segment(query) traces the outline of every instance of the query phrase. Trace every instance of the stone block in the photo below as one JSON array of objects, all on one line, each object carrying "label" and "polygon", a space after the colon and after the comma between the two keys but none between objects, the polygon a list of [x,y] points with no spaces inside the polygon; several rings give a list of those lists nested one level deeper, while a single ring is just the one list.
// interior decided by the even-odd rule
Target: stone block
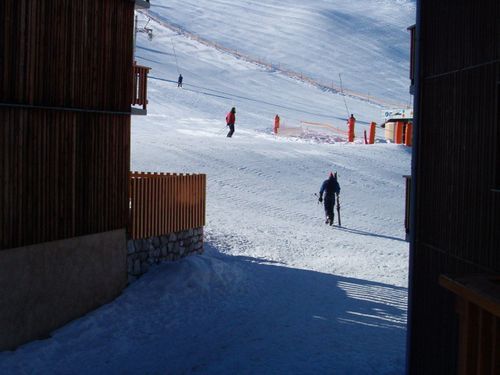
[{"label": "stone block", "polygon": [[160,238],[157,236],[156,236],[152,238],[152,243],[154,247],[155,248],[159,248],[161,244],[160,242]]},{"label": "stone block", "polygon": [[132,274],[135,275],[140,275],[141,273],[141,261],[138,259],[136,259],[134,263],[133,270]]},{"label": "stone block", "polygon": [[168,244],[168,236],[164,235],[160,236],[160,242],[162,246],[164,246]]},{"label": "stone block", "polygon": [[128,254],[132,254],[135,253],[135,249],[134,242],[133,240],[129,240],[128,242],[127,240],[127,252]]},{"label": "stone block", "polygon": [[131,257],[127,257],[127,273],[131,274],[133,272],[133,268],[134,262],[132,258]]}]

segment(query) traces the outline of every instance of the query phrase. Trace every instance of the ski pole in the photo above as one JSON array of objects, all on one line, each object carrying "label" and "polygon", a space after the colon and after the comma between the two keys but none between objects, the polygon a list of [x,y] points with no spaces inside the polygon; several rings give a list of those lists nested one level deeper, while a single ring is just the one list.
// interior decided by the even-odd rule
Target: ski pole
[{"label": "ski pole", "polygon": [[343,87],[342,80],[340,72],[339,74],[340,82],[341,92],[347,112],[348,119],[349,117],[349,113],[350,113],[346,102],[345,95],[343,91]]},{"label": "ski pole", "polygon": [[[316,193],[314,193],[314,197],[315,195],[319,200],[319,195]],[[320,202],[318,199],[317,204],[320,204]]]},{"label": "ski pole", "polygon": [[225,127],[220,130],[217,134],[222,134],[225,130],[228,125],[225,126]]},{"label": "ski pole", "polygon": [[341,223],[340,208],[339,194],[336,194],[337,198],[337,204],[336,209],[337,207],[338,221],[339,227],[341,227]]}]

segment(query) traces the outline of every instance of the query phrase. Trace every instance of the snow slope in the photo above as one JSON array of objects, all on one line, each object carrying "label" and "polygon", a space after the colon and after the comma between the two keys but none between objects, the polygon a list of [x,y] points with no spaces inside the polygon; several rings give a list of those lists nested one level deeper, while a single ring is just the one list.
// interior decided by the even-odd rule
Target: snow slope
[{"label": "snow slope", "polygon": [[[149,13],[205,38],[276,65],[284,66],[303,73],[328,85],[333,83],[338,86],[340,73],[346,87],[351,90],[406,104],[409,100],[407,76],[409,69],[409,33],[406,28],[415,22],[415,0],[357,0],[353,1],[337,0],[249,0],[243,1],[221,0],[154,0]],[[188,57],[180,56],[179,62],[183,64]]]},{"label": "snow slope", "polygon": [[[404,370],[405,351],[408,244],[403,240],[404,186],[402,175],[409,173],[411,149],[380,141],[376,145],[350,144],[341,141],[326,143],[309,138],[275,137],[271,130],[276,112],[288,126],[298,126],[301,120],[326,122],[345,128],[345,98],[217,50],[172,31],[153,21],[154,39],[149,42],[143,33],[138,35],[137,62],[151,67],[148,116],[132,118],[132,170],[199,173],[207,173],[207,221],[205,229],[206,253],[156,267],[126,289],[118,299],[54,332],[51,338],[30,343],[13,352],[0,353],[0,374],[282,374],[401,374]],[[163,20],[170,20],[222,42],[233,38],[257,54],[270,28],[264,19],[277,19],[284,8],[302,29],[296,31],[293,46],[315,45],[318,32],[304,32],[311,21],[308,14],[317,14],[333,5],[355,19],[367,2],[311,1],[309,7],[290,0],[285,3],[270,1],[255,8],[257,1],[222,2],[197,2],[155,1],[152,10]],[[331,170],[338,171],[341,188],[342,228],[326,226],[315,194]],[[368,102],[346,98],[349,108],[359,120],[358,138],[367,122],[378,119],[381,108]],[[371,18],[387,22],[394,10],[411,8],[411,3],[399,1],[378,1],[379,8],[364,8]],[[300,60],[298,52],[281,41],[272,47],[304,72],[314,58]],[[231,140],[225,137],[224,115],[233,105],[237,109],[236,133]],[[216,18],[228,7],[242,24],[237,34],[231,17],[226,24]],[[372,75],[365,65],[359,67],[358,81],[371,81]],[[184,89],[176,88],[177,70],[176,57],[185,80]],[[317,70],[326,75],[331,65],[318,63]],[[379,68],[382,75],[396,75],[392,70]],[[399,24],[413,22],[399,15]],[[369,31],[358,44],[367,42]],[[407,85],[404,74],[400,84]]]}]

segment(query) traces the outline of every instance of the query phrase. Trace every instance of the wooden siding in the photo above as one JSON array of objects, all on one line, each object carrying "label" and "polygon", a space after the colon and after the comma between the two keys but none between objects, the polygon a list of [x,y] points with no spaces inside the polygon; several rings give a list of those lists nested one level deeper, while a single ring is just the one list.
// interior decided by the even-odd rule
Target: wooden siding
[{"label": "wooden siding", "polygon": [[202,174],[192,175],[132,172],[130,176],[130,207],[129,236],[134,239],[163,235],[188,229],[201,227],[205,225],[206,175]]},{"label": "wooden siding", "polygon": [[500,58],[500,36],[498,25],[500,2],[496,0],[419,0],[422,5],[420,42],[425,49],[423,59],[425,71],[423,73],[426,78],[455,71],[473,68],[478,65],[487,64]]},{"label": "wooden siding", "polygon": [[0,206],[0,250],[9,248],[127,227],[127,192],[130,138],[130,121],[128,117],[103,114],[89,114],[31,109],[9,109],[0,107],[0,127],[2,134],[0,138]]},{"label": "wooden siding", "polygon": [[0,8],[0,103],[10,103],[129,112],[130,108],[133,42],[133,2],[120,0],[88,0],[84,1],[64,0],[46,0],[42,1],[22,0],[1,0]]},{"label": "wooden siding", "polygon": [[128,218],[127,201],[128,177],[130,162],[130,109],[132,90],[133,15],[134,2],[121,0],[90,0],[84,1],[62,0],[2,0],[0,6],[0,250],[126,227]]},{"label": "wooden siding", "polygon": [[457,369],[458,333],[458,317],[455,312],[453,295],[438,285],[438,279],[441,274],[466,275],[474,273],[491,274],[500,273],[500,253],[498,249],[500,238],[500,197],[493,190],[498,172],[499,123],[498,112],[499,101],[497,84],[500,79],[500,4],[497,0],[439,1],[421,0],[419,4],[420,12],[418,43],[418,65],[419,107],[415,109],[417,121],[415,128],[417,146],[415,203],[412,207],[414,215],[410,278],[411,288],[409,322],[409,374],[455,374]]},{"label": "wooden siding", "polygon": [[460,258],[482,265],[487,268],[491,265],[498,265],[498,257],[494,255],[499,246],[491,241],[493,232],[499,229],[492,226],[494,216],[499,209],[494,203],[494,195],[491,191],[495,183],[494,178],[497,167],[494,150],[494,145],[496,134],[496,80],[499,73],[500,63],[493,63],[472,69],[428,79],[424,82],[425,90],[422,100],[421,124],[419,137],[422,151],[419,156],[419,165],[426,170],[418,179],[419,199],[418,240]]}]

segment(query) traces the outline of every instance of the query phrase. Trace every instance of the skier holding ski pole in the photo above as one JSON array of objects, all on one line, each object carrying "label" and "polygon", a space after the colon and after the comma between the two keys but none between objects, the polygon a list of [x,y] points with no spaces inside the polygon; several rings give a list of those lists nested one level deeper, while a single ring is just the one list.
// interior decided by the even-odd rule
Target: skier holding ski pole
[{"label": "skier holding ski pole", "polygon": [[[340,187],[337,180],[337,176],[330,172],[329,178],[323,182],[320,189],[319,196],[319,202],[324,202],[324,207],[326,219],[325,224],[333,225],[334,220],[334,216],[335,196],[340,194]],[[337,209],[340,215],[340,206],[338,205]],[[323,193],[325,193],[325,196],[323,200]]]}]

